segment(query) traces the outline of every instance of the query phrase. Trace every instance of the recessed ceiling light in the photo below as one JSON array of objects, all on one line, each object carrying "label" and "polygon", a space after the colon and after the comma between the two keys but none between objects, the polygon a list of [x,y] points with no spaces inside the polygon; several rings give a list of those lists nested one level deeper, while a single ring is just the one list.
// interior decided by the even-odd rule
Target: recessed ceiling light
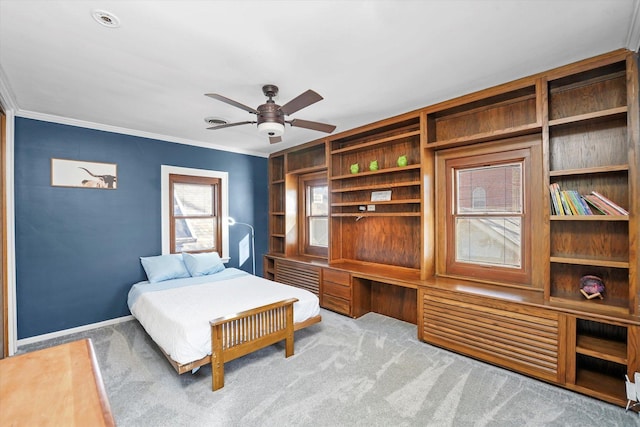
[{"label": "recessed ceiling light", "polygon": [[120,20],[113,14],[109,12],[102,10],[93,10],[92,13],[94,20],[104,26],[111,28],[116,28],[120,27]]},{"label": "recessed ceiling light", "polygon": [[204,120],[206,123],[212,126],[216,126],[223,125],[228,123],[228,121],[222,118],[218,117],[205,117]]}]

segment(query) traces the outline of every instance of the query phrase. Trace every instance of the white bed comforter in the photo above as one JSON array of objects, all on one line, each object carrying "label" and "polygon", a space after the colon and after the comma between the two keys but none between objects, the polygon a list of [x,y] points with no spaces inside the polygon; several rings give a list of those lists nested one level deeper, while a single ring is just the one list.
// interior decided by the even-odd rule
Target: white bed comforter
[{"label": "white bed comforter", "polygon": [[[226,269],[222,280],[212,277],[208,280],[201,277],[193,278],[194,284],[189,284],[189,278],[163,282],[161,288],[155,287],[147,282],[141,282],[133,286],[129,294],[129,308],[134,317],[139,321],[150,336],[174,361],[183,364],[198,360],[211,354],[211,339],[209,322],[214,319],[289,298],[296,298],[300,300],[294,304],[294,323],[302,322],[320,313],[319,300],[315,295],[306,290],[282,284],[248,274],[230,274],[232,269]],[[172,287],[169,282],[176,282],[177,287]]]}]

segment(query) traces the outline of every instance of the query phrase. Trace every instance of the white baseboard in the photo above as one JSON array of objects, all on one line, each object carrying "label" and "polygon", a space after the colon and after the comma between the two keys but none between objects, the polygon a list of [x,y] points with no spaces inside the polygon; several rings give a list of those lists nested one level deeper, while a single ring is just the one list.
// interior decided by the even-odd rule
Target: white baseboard
[{"label": "white baseboard", "polygon": [[36,336],[17,340],[17,347],[18,347],[43,341],[64,336],[71,334],[90,330],[101,327],[112,325],[135,319],[131,314],[127,316],[121,317],[100,322],[95,323],[73,328]]}]

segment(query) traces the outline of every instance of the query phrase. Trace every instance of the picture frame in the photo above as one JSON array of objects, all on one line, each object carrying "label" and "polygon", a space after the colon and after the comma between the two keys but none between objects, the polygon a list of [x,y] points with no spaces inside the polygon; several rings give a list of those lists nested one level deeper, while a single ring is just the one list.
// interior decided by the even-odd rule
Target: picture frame
[{"label": "picture frame", "polygon": [[371,194],[371,200],[372,202],[377,201],[390,201],[392,192],[391,190],[385,190],[383,191],[373,191]]},{"label": "picture frame", "polygon": [[111,163],[98,162],[78,160],[55,158],[51,158],[51,186],[60,187],[90,188],[97,189],[113,190],[117,189],[117,164]]}]

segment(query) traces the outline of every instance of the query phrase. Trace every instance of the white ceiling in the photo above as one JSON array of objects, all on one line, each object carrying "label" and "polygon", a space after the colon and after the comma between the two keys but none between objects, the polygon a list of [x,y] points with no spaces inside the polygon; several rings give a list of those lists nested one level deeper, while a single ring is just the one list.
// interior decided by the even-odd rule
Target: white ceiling
[{"label": "white ceiling", "polygon": [[[323,137],[321,132],[287,126],[283,142],[271,146],[253,124],[214,131],[206,130],[205,116],[217,116],[232,122],[256,119],[252,114],[202,95],[215,92],[254,108],[265,101],[261,88],[269,82],[281,88],[276,102],[281,105],[309,88],[319,92],[325,99],[288,117],[335,124],[338,132],[619,48],[638,50],[640,43],[640,0],[530,0],[368,1],[110,1],[0,0],[0,88],[2,99],[20,116],[61,122],[258,155],[262,155]],[[120,29],[107,28],[94,21],[91,14],[94,9],[106,10],[120,19]]]}]

